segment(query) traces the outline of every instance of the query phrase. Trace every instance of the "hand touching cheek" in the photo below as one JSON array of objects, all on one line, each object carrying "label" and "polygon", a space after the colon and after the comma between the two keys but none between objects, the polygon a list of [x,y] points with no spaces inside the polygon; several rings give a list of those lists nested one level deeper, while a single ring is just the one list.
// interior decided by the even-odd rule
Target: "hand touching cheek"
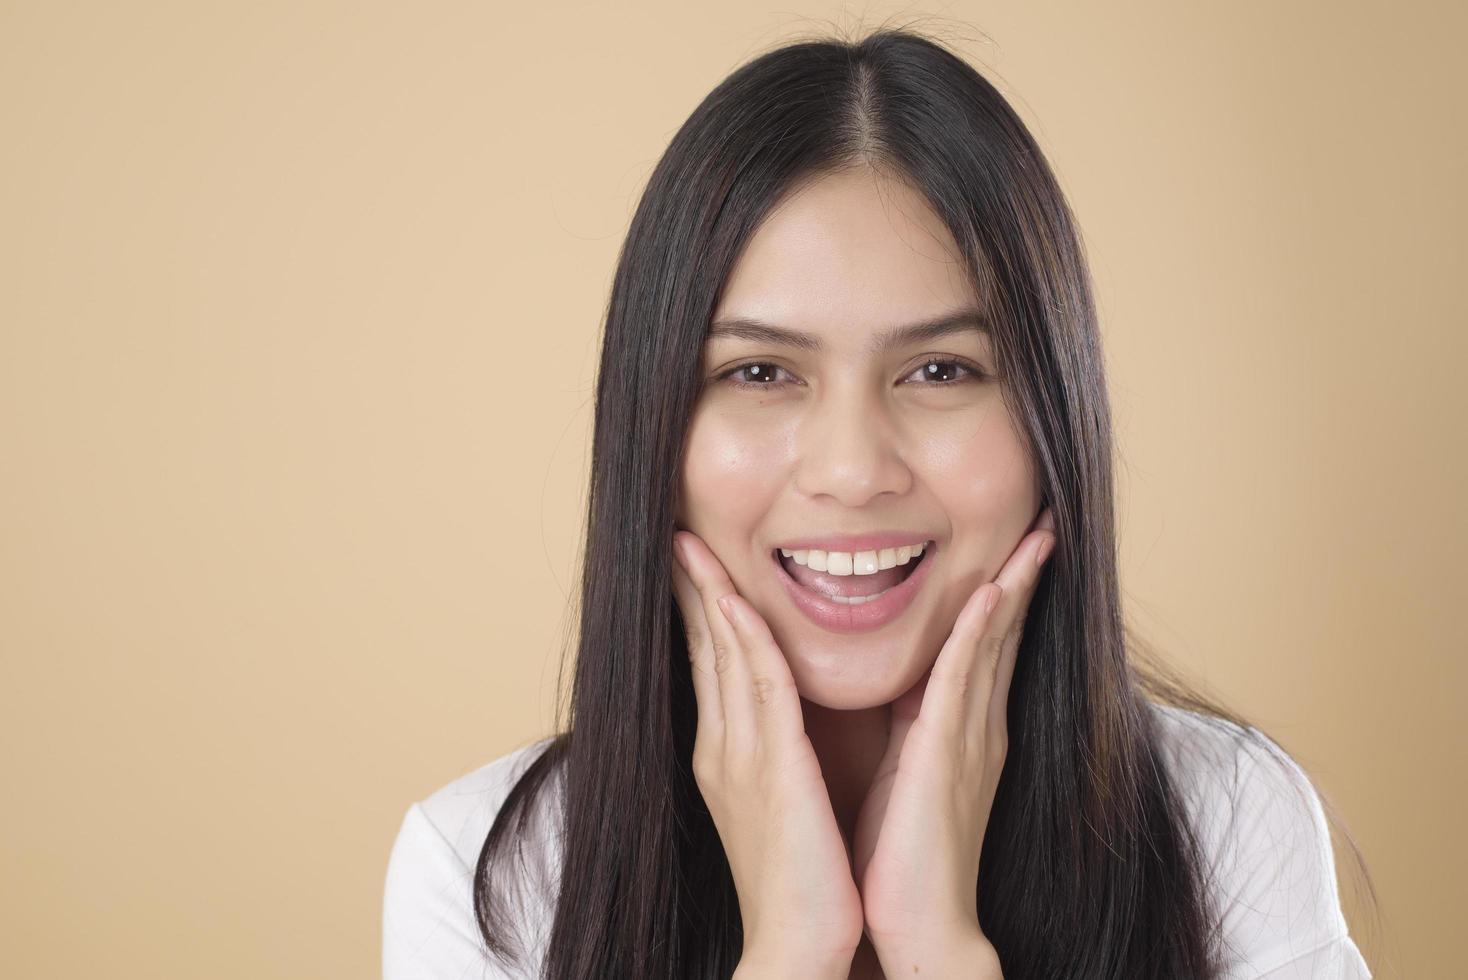
[{"label": "hand touching cheek", "polygon": [[983,839],[1007,751],[1007,695],[1026,614],[1044,563],[1055,542],[1053,515],[1048,507],[1011,555],[995,581],[978,588],[961,611],[931,670],[894,704],[888,746],[860,812],[853,837],[854,870],[861,891],[865,928],[888,976],[945,975],[962,961],[970,972],[991,956],[990,969],[997,976],[998,959],[977,921],[976,892]]}]

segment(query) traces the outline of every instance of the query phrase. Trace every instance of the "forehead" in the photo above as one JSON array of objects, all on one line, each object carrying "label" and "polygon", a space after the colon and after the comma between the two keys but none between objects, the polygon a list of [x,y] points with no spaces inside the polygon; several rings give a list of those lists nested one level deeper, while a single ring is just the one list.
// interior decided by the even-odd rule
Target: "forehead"
[{"label": "forehead", "polygon": [[951,233],[921,195],[908,186],[865,169],[825,176],[795,191],[773,209],[753,235],[731,271],[713,320],[742,317],[787,325],[831,338],[858,339],[888,329],[893,323],[906,323],[979,305]]}]

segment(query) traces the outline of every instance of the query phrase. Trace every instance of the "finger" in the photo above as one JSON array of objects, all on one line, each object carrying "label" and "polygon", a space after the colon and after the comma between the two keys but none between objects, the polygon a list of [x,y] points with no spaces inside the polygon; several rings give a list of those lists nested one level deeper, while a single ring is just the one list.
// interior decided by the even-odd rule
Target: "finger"
[{"label": "finger", "polygon": [[684,556],[688,562],[687,570],[697,590],[701,607],[708,626],[713,668],[719,686],[726,737],[750,739],[757,733],[752,677],[747,657],[741,647],[736,633],[718,603],[718,598],[737,593],[721,563],[699,537],[691,532],[680,530],[675,533],[675,541],[681,540],[685,547]]},{"label": "finger", "polygon": [[[962,611],[935,664],[922,712],[928,712],[927,697],[935,698],[934,723],[945,735],[969,745],[984,739],[991,725],[1006,724],[1007,714],[994,712],[995,692],[1002,679],[1006,689],[998,702],[1007,708],[1007,680],[1012,674],[1013,653],[1009,649],[1008,638],[1019,622],[1039,574],[1034,559],[1039,546],[1054,538],[1054,531],[1041,529],[1054,524],[1048,506],[1038,517],[1031,530],[1011,554],[995,580],[976,590]],[[992,596],[993,610],[985,610]],[[941,693],[932,695],[935,684]]]},{"label": "finger", "polygon": [[729,619],[747,656],[752,678],[752,690],[762,726],[777,739],[794,738],[804,733],[804,720],[797,689],[788,662],[764,619],[748,601],[735,593],[724,598]]},{"label": "finger", "polygon": [[992,619],[991,602],[995,604],[1002,598],[1002,587],[991,581],[975,591],[960,611],[952,631],[942,647],[929,676],[918,719],[955,745],[963,739],[974,684],[987,684],[982,671],[977,669],[979,647],[987,624]]},{"label": "finger", "polygon": [[700,738],[721,732],[724,724],[724,715],[718,681],[713,664],[713,655],[709,629],[697,589],[680,562],[675,559],[671,564],[675,597],[683,617],[693,685],[698,706],[698,734]]},{"label": "finger", "polygon": [[976,704],[984,711],[974,713],[972,721],[975,726],[986,726],[972,729],[977,736],[982,731],[994,736],[1007,736],[1007,712],[1008,694],[1031,601],[1057,539],[1053,530],[1054,522],[1050,509],[1046,508],[1035,524],[1035,528],[1014,551],[996,580],[1004,588],[1004,594],[995,612],[984,642],[984,667],[990,674],[987,697]]}]

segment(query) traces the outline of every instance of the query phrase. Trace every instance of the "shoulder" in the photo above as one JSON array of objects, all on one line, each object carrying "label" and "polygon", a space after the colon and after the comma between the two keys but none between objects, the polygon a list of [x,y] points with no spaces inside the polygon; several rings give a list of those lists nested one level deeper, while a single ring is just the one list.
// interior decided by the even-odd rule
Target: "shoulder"
[{"label": "shoulder", "polygon": [[[515,783],[556,737],[552,736],[519,747],[455,779],[407,807],[389,855],[383,895],[383,973],[385,980],[446,977],[504,978],[514,976],[484,947],[473,902],[474,871],[487,834]],[[521,846],[508,849],[520,861],[514,868],[513,887],[505,897],[522,913],[512,945],[541,947],[552,907],[546,888],[560,859],[559,835],[540,818],[547,812],[544,805],[533,813]],[[560,790],[554,773],[549,790]],[[506,879],[495,877],[493,884],[499,885]]]},{"label": "shoulder", "polygon": [[550,736],[517,748],[445,784],[414,804],[427,822],[434,828],[465,866],[474,868],[487,833],[511,790],[531,764],[549,747],[555,736]]},{"label": "shoulder", "polygon": [[1289,753],[1260,730],[1179,707],[1153,703],[1163,753],[1190,815],[1205,839],[1215,845],[1216,857],[1241,855],[1244,850],[1264,850],[1275,856],[1303,851],[1310,856],[1329,857],[1329,832],[1320,798],[1309,775]]},{"label": "shoulder", "polygon": [[[1322,956],[1360,963],[1338,898],[1336,870],[1329,828],[1320,797],[1309,775],[1289,753],[1258,729],[1170,705],[1153,704],[1162,749],[1199,841],[1217,910],[1221,915],[1227,975],[1259,976],[1287,965],[1323,962]],[[1335,972],[1331,976],[1369,976],[1361,963],[1358,972]]]}]

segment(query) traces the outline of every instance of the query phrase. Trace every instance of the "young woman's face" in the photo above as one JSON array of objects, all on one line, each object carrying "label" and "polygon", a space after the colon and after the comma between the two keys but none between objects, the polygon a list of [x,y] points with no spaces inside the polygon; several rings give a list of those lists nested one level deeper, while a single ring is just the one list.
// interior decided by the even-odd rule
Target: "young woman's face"
[{"label": "young woman's face", "polygon": [[[978,325],[881,348],[876,344],[892,328],[936,320],[979,306],[951,235],[917,192],[865,170],[822,178],[783,202],[758,229],[732,271],[714,316],[701,367],[704,386],[694,412],[680,476],[678,526],[698,534],[720,560],[737,590],[767,621],[804,698],[829,708],[867,708],[893,701],[930,669],[963,606],[975,590],[995,577],[1040,510],[1040,488],[1000,389],[992,344]],[[883,620],[858,606],[822,601],[826,616],[804,612],[782,570],[780,548],[810,538],[853,536],[896,531],[896,540],[931,541],[900,612]],[[721,323],[743,319],[809,335],[805,347],[719,331]],[[846,593],[891,580],[837,576]]]}]

